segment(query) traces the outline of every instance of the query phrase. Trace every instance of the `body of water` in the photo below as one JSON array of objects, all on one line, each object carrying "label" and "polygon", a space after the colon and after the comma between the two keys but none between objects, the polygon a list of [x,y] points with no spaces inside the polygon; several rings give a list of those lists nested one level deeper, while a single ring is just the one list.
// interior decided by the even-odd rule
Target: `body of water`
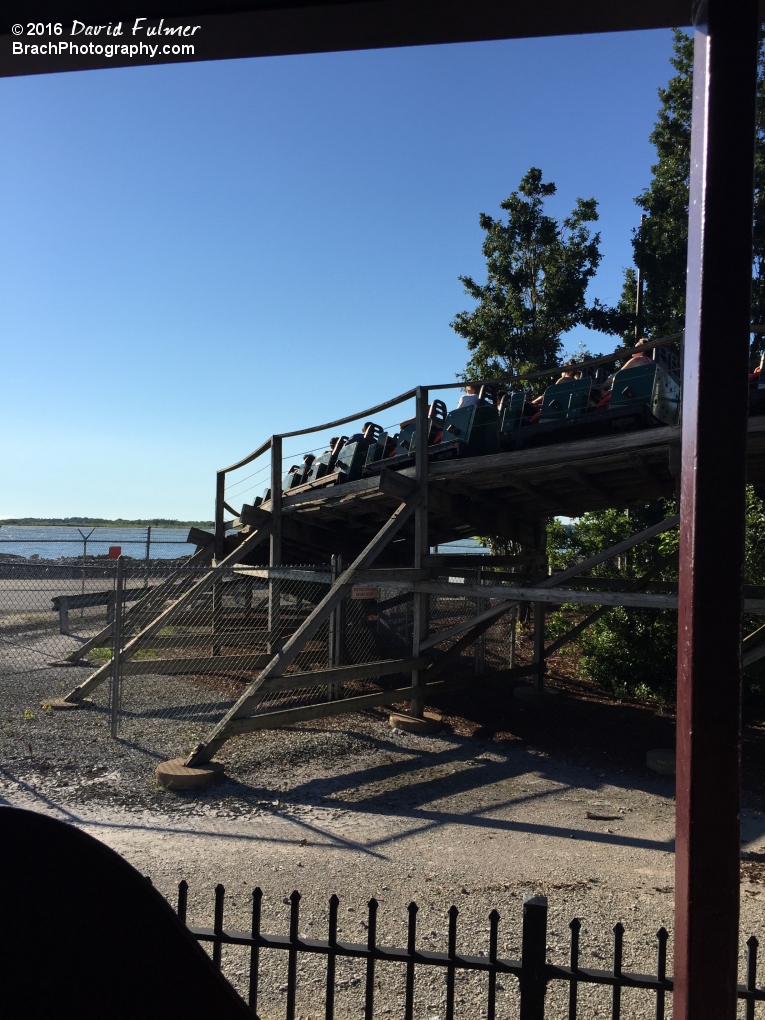
[{"label": "body of water", "polygon": [[[139,559],[146,559],[149,534],[148,528],[71,526],[25,526],[1,525],[0,530],[0,554],[10,554],[29,558],[38,556],[40,560],[55,560],[61,558],[82,557],[86,547],[88,556],[97,555],[107,555],[111,546],[120,546],[123,556]],[[189,528],[167,528],[151,527],[149,554],[150,559],[175,559],[192,555],[196,547],[186,541]]]}]

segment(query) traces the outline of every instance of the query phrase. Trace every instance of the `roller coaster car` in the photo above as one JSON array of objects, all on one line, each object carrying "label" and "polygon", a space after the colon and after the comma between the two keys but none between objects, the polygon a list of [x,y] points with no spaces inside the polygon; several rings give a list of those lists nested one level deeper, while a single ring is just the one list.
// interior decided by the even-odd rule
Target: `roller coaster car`
[{"label": "roller coaster car", "polygon": [[362,477],[370,451],[380,445],[380,440],[385,438],[382,427],[372,422],[366,422],[359,437],[352,437],[340,450],[332,470],[341,472],[338,482],[354,481]]},{"label": "roller coaster car", "polygon": [[447,414],[444,423],[443,432],[435,459],[446,459],[444,455],[449,451],[454,451],[453,456],[477,456],[498,452],[500,419],[498,411],[496,391],[492,387],[483,386],[479,392],[479,404],[455,409]]},{"label": "roller coaster car", "polygon": [[594,404],[592,378],[559,382],[546,389],[538,422],[527,426],[521,424],[500,433],[502,449],[514,449],[570,439],[586,438],[618,431],[676,424],[679,418],[680,386],[673,372],[656,360],[650,364],[623,369],[614,376],[610,399],[607,403],[601,400],[602,407]]},{"label": "roller coaster car", "polygon": [[[414,464],[414,453],[416,445],[416,419],[412,418],[400,424],[400,432],[392,438],[383,434],[381,429],[375,448],[369,449],[363,475],[368,476],[378,474],[385,465],[396,468]],[[447,415],[445,402],[434,399],[428,410],[429,435],[428,445],[438,451],[437,445],[442,436]],[[434,450],[429,450],[429,456],[434,457]]]},{"label": "roller coaster car", "polygon": [[293,465],[285,475],[282,484],[282,491],[285,492],[303,483],[304,470],[302,466]]},{"label": "roller coaster car", "polygon": [[528,424],[528,420],[536,411],[527,395],[526,391],[512,393],[503,393],[499,401],[498,408],[500,437],[503,433],[509,432]]},{"label": "roller coaster car", "polygon": [[330,441],[330,449],[314,460],[311,465],[306,477],[306,482],[311,482],[316,481],[331,473],[335,470],[335,464],[342,448],[346,444],[348,437],[343,436],[339,437],[333,437]]}]

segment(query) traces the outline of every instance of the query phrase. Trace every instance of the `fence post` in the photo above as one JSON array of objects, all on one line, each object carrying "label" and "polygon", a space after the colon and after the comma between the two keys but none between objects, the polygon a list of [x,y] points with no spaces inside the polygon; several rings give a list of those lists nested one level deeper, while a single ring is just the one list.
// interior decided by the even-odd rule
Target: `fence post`
[{"label": "fence post", "polygon": [[[420,498],[420,503],[415,511],[414,560],[414,568],[422,568],[429,551],[428,520],[428,449],[430,424],[428,416],[428,389],[418,386],[416,392],[415,469],[415,480]],[[429,606],[429,595],[421,593],[414,593],[413,604],[412,656],[416,659],[420,654],[419,645],[427,635]],[[417,692],[410,702],[410,714],[415,717],[422,717],[424,704],[422,694]],[[412,675],[412,688],[420,688],[422,681],[420,670],[413,670]]]},{"label": "fence post", "polygon": [[[534,656],[533,661],[536,668],[533,683],[535,691],[541,692],[544,688],[546,670],[545,649],[545,631],[546,609],[545,602],[533,602],[534,635]],[[549,563],[547,559],[547,541],[546,518],[537,523],[537,532],[535,544],[536,555],[545,557],[545,573],[549,575]]]},{"label": "fence post", "polygon": [[[343,631],[343,603],[341,602],[331,614],[329,619],[328,640],[328,664],[330,668],[342,665]],[[332,554],[330,568],[332,585],[343,570],[343,559],[341,554]],[[339,683],[327,684],[327,701],[337,700],[339,693]]]},{"label": "fence post", "polygon": [[144,587],[148,587],[149,574],[150,568],[151,533],[152,527],[147,525],[146,549],[145,558]]},{"label": "fence post", "polygon": [[225,507],[224,509],[226,475],[225,471],[218,471],[216,475],[216,488],[214,534],[214,556],[216,561],[220,561],[225,555],[225,538],[224,519]]},{"label": "fence post", "polygon": [[509,668],[513,669],[515,665],[516,642],[517,634],[518,610],[516,606],[510,613],[509,658]]},{"label": "fence post", "polygon": [[548,903],[545,896],[539,895],[525,898],[523,904],[519,1020],[544,1020],[544,1005],[547,981],[545,972],[546,958],[546,932]]},{"label": "fence post", "polygon": [[117,738],[120,707],[120,664],[123,623],[124,562],[124,557],[120,555],[117,561],[117,569],[113,607],[114,616],[113,631],[113,650],[111,678],[111,727],[110,734],[113,740]]},{"label": "fence post", "polygon": [[[476,675],[482,675],[485,671],[485,663],[486,631],[476,639],[474,654],[474,671]],[[487,606],[487,600],[479,597],[475,602],[475,610],[476,614],[482,612]],[[476,581],[479,586],[483,583],[483,570],[479,567],[477,571],[477,576]]]},{"label": "fence post", "polygon": [[[282,437],[274,434],[271,441],[271,517],[272,527],[270,540],[269,564],[271,568],[282,565],[282,521],[281,516],[282,494]],[[268,654],[276,653],[282,645],[281,624],[281,598],[282,582],[269,576],[268,631]]]}]

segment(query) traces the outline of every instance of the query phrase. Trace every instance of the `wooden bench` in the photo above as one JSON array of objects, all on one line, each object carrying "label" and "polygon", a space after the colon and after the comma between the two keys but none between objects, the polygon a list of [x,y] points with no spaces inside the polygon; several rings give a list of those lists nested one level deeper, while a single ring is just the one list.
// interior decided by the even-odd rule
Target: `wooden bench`
[{"label": "wooden bench", "polygon": [[[53,608],[59,615],[59,625],[60,633],[66,635],[70,634],[68,614],[71,609],[81,608],[100,605],[106,605],[108,622],[112,621],[114,601],[114,591],[106,591],[75,595],[62,595],[52,597]],[[151,589],[142,587],[123,591],[123,601],[131,601],[142,598]]]}]

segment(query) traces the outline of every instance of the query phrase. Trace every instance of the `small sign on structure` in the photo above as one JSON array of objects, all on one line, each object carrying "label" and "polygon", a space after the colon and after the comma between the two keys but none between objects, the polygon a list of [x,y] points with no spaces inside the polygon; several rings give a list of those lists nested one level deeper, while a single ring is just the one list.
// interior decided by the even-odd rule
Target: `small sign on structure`
[{"label": "small sign on structure", "polygon": [[110,546],[109,548],[108,557],[111,559],[118,559],[122,553],[121,546]]},{"label": "small sign on structure", "polygon": [[379,592],[377,587],[367,586],[362,586],[358,585],[353,587],[351,593],[351,598],[359,600],[377,600],[379,596]]}]

